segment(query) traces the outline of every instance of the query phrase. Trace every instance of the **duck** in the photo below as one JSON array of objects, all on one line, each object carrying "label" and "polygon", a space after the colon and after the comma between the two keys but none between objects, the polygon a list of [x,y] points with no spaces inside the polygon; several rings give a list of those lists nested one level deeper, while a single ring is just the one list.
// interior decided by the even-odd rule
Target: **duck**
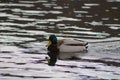
[{"label": "duck", "polygon": [[59,58],[61,58],[62,60],[63,57],[68,58],[68,56],[71,57],[77,57],[82,53],[86,53],[87,51],[88,46],[88,42],[80,40],[70,39],[57,39],[55,35],[53,36],[55,37],[51,37],[54,39],[48,41],[47,47],[48,46],[55,42],[56,43],[57,41],[57,46],[59,50]]},{"label": "duck", "polygon": [[54,36],[52,42],[50,39],[48,42],[47,46],[48,46],[55,42],[56,43],[57,41],[57,45],[60,53],[66,53],[73,52],[71,53],[78,52],[83,52],[87,51],[88,45],[87,47],[88,44],[89,43],[81,40],[69,39],[59,39],[59,40],[55,37],[57,36]]}]

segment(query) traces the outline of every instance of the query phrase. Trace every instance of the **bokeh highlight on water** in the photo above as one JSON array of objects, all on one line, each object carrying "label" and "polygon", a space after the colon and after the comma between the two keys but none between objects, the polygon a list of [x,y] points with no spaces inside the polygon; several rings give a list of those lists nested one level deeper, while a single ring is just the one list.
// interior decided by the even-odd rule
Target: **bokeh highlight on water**
[{"label": "bokeh highlight on water", "polygon": [[[6,80],[11,80],[15,79],[20,80],[24,78],[26,80],[33,80],[34,77],[36,80],[40,78],[47,79],[52,78],[56,79],[56,77],[51,75],[48,75],[46,71],[49,67],[46,65],[44,59],[46,51],[45,45],[49,35],[52,34],[56,34],[58,38],[66,38],[71,39],[84,40],[89,42],[100,41],[119,41],[120,39],[120,14],[119,16],[120,8],[120,0],[8,0],[10,1],[4,0],[0,0],[0,56],[1,54],[0,61],[0,75],[1,79]],[[103,69],[104,65],[104,64],[98,62],[93,64],[89,63],[89,59],[88,61],[84,61],[84,64],[81,60],[79,65],[76,60],[76,62],[73,61],[72,63],[77,65],[78,66],[74,66],[70,65],[71,62],[67,62],[60,61],[59,68],[58,66],[55,70],[58,74],[55,75],[59,77],[59,78],[63,80],[63,79],[68,80],[66,79],[76,80],[76,75],[79,75],[77,76],[77,80],[88,79],[97,79],[106,78],[103,75],[99,76],[97,74],[93,78],[93,74],[85,73],[88,69],[89,72],[97,73],[97,72],[101,67],[100,73],[106,75],[107,71],[110,74],[112,79],[116,77],[117,80],[119,75],[115,66],[111,68],[115,69],[111,71]],[[41,63],[45,63],[40,65],[40,62],[36,63],[33,61],[41,59]],[[75,70],[73,69],[78,68],[76,69],[84,72],[84,73],[80,74]],[[86,67],[85,63],[87,63],[90,67]],[[49,73],[54,75],[54,71]],[[107,69],[112,67],[109,66],[105,66],[107,67]],[[115,61],[119,61],[119,59],[114,59]],[[19,74],[15,75],[17,70]],[[58,75],[64,75],[62,78]],[[70,77],[70,75],[72,75],[75,77]],[[115,50],[118,50],[117,46]],[[66,64],[62,65],[62,62]],[[39,66],[43,66],[40,69]],[[82,69],[84,68],[89,68],[87,69]],[[66,71],[62,69],[67,69]],[[81,75],[83,74],[88,74],[86,75]],[[110,46],[106,47],[109,48]],[[40,74],[41,76],[37,75]],[[43,67],[45,66],[46,68]]]}]

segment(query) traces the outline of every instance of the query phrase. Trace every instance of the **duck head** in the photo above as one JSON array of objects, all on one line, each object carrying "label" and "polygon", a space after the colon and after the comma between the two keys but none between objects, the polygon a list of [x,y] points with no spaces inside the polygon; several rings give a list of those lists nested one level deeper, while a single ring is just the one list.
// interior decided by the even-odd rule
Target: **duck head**
[{"label": "duck head", "polygon": [[50,46],[52,44],[57,44],[57,37],[55,35],[51,35],[50,34],[49,39],[47,46]]}]

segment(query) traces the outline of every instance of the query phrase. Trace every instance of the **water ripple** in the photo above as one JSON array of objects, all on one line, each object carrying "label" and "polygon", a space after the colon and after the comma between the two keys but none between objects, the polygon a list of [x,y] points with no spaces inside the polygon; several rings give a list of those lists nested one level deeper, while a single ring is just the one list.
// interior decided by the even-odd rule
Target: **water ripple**
[{"label": "water ripple", "polygon": [[[96,80],[101,79],[120,79],[120,62],[119,64],[120,59],[119,55],[120,49],[120,25],[119,20],[120,17],[119,12],[120,0],[106,0],[102,1],[92,0],[94,1],[86,0],[33,0],[35,1],[29,0],[17,0],[19,1],[11,0],[7,1],[3,0],[0,3],[0,79],[3,80],[34,80],[32,79],[38,80],[42,79],[49,80],[47,79],[56,80],[85,80],[92,79]],[[73,39],[80,40],[84,40],[89,42],[88,53],[79,56],[80,58],[73,60],[58,60],[55,67],[51,67],[47,65],[47,61],[45,59],[47,51],[46,45],[49,34],[57,34],[58,39],[63,38]]]}]

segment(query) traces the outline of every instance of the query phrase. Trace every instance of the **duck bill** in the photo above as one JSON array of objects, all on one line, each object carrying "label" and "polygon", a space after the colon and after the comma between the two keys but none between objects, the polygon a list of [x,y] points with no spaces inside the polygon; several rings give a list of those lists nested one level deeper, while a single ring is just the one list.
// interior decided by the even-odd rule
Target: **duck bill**
[{"label": "duck bill", "polygon": [[49,46],[53,43],[49,40],[47,44],[47,46]]}]

